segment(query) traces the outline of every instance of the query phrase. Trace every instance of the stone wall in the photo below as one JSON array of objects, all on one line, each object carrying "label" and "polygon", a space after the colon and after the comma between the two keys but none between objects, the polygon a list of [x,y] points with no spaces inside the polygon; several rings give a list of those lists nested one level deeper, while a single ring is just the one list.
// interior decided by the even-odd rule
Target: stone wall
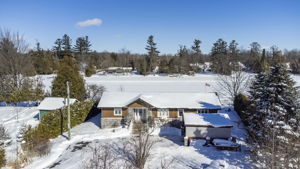
[{"label": "stone wall", "polygon": [[101,128],[112,128],[121,126],[122,118],[101,118]]}]

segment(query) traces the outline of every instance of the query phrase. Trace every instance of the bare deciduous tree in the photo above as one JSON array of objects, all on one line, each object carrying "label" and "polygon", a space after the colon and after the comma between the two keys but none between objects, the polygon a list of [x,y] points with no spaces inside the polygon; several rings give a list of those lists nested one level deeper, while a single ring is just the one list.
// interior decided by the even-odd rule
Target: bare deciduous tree
[{"label": "bare deciduous tree", "polygon": [[159,140],[154,138],[149,132],[141,132],[137,135],[133,136],[128,140],[124,140],[122,146],[117,149],[120,155],[120,157],[133,167],[139,169],[144,169],[146,163],[151,157],[151,151],[153,147]]},{"label": "bare deciduous tree", "polygon": [[225,75],[218,75],[217,84],[219,89],[219,93],[220,93],[226,96],[229,96],[232,101],[233,101],[236,96],[240,93],[244,92],[247,89],[251,79],[250,78],[249,74],[248,74],[245,72],[241,71],[237,71],[232,74],[227,76]]},{"label": "bare deciduous tree", "polygon": [[88,85],[87,88],[87,94],[89,98],[93,100],[98,101],[101,99],[102,94],[105,90],[105,87],[103,86],[101,86],[93,84],[94,85]]},{"label": "bare deciduous tree", "polygon": [[120,168],[120,164],[118,163],[118,159],[116,155],[111,147],[107,145],[101,145],[97,147],[91,147],[90,145],[89,149],[92,154],[92,156],[88,161],[84,163],[84,167],[82,168],[91,169],[115,169]]}]

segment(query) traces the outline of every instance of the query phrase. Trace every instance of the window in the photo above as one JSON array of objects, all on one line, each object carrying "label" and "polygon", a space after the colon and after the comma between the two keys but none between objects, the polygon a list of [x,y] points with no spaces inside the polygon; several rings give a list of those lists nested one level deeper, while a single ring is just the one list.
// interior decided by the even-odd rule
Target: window
[{"label": "window", "polygon": [[184,109],[178,109],[178,117],[182,117],[184,112]]},{"label": "window", "polygon": [[114,115],[117,116],[121,116],[122,114],[122,108],[115,108],[114,111]]},{"label": "window", "polygon": [[169,110],[167,109],[158,109],[158,117],[164,118],[168,118],[169,116]]},{"label": "window", "polygon": [[199,109],[198,108],[197,113],[209,113],[209,110],[207,109]]}]

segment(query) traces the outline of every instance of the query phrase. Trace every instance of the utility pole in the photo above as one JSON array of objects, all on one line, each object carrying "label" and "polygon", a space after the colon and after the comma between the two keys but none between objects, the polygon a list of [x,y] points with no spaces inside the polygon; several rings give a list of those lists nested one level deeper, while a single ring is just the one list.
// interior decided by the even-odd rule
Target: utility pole
[{"label": "utility pole", "polygon": [[70,112],[70,94],[69,83],[67,80],[67,106],[68,120],[68,139],[71,140],[71,131],[70,133],[71,127]]}]

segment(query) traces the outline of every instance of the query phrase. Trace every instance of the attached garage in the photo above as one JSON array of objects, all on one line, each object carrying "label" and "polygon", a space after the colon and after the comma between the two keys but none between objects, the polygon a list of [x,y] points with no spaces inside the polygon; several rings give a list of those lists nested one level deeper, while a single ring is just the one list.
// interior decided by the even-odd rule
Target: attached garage
[{"label": "attached garage", "polygon": [[233,126],[232,123],[227,114],[215,113],[184,113],[183,118],[184,123],[185,137],[189,139],[194,138],[204,138],[208,137],[213,138],[226,138],[224,139],[231,137],[231,131]]}]

